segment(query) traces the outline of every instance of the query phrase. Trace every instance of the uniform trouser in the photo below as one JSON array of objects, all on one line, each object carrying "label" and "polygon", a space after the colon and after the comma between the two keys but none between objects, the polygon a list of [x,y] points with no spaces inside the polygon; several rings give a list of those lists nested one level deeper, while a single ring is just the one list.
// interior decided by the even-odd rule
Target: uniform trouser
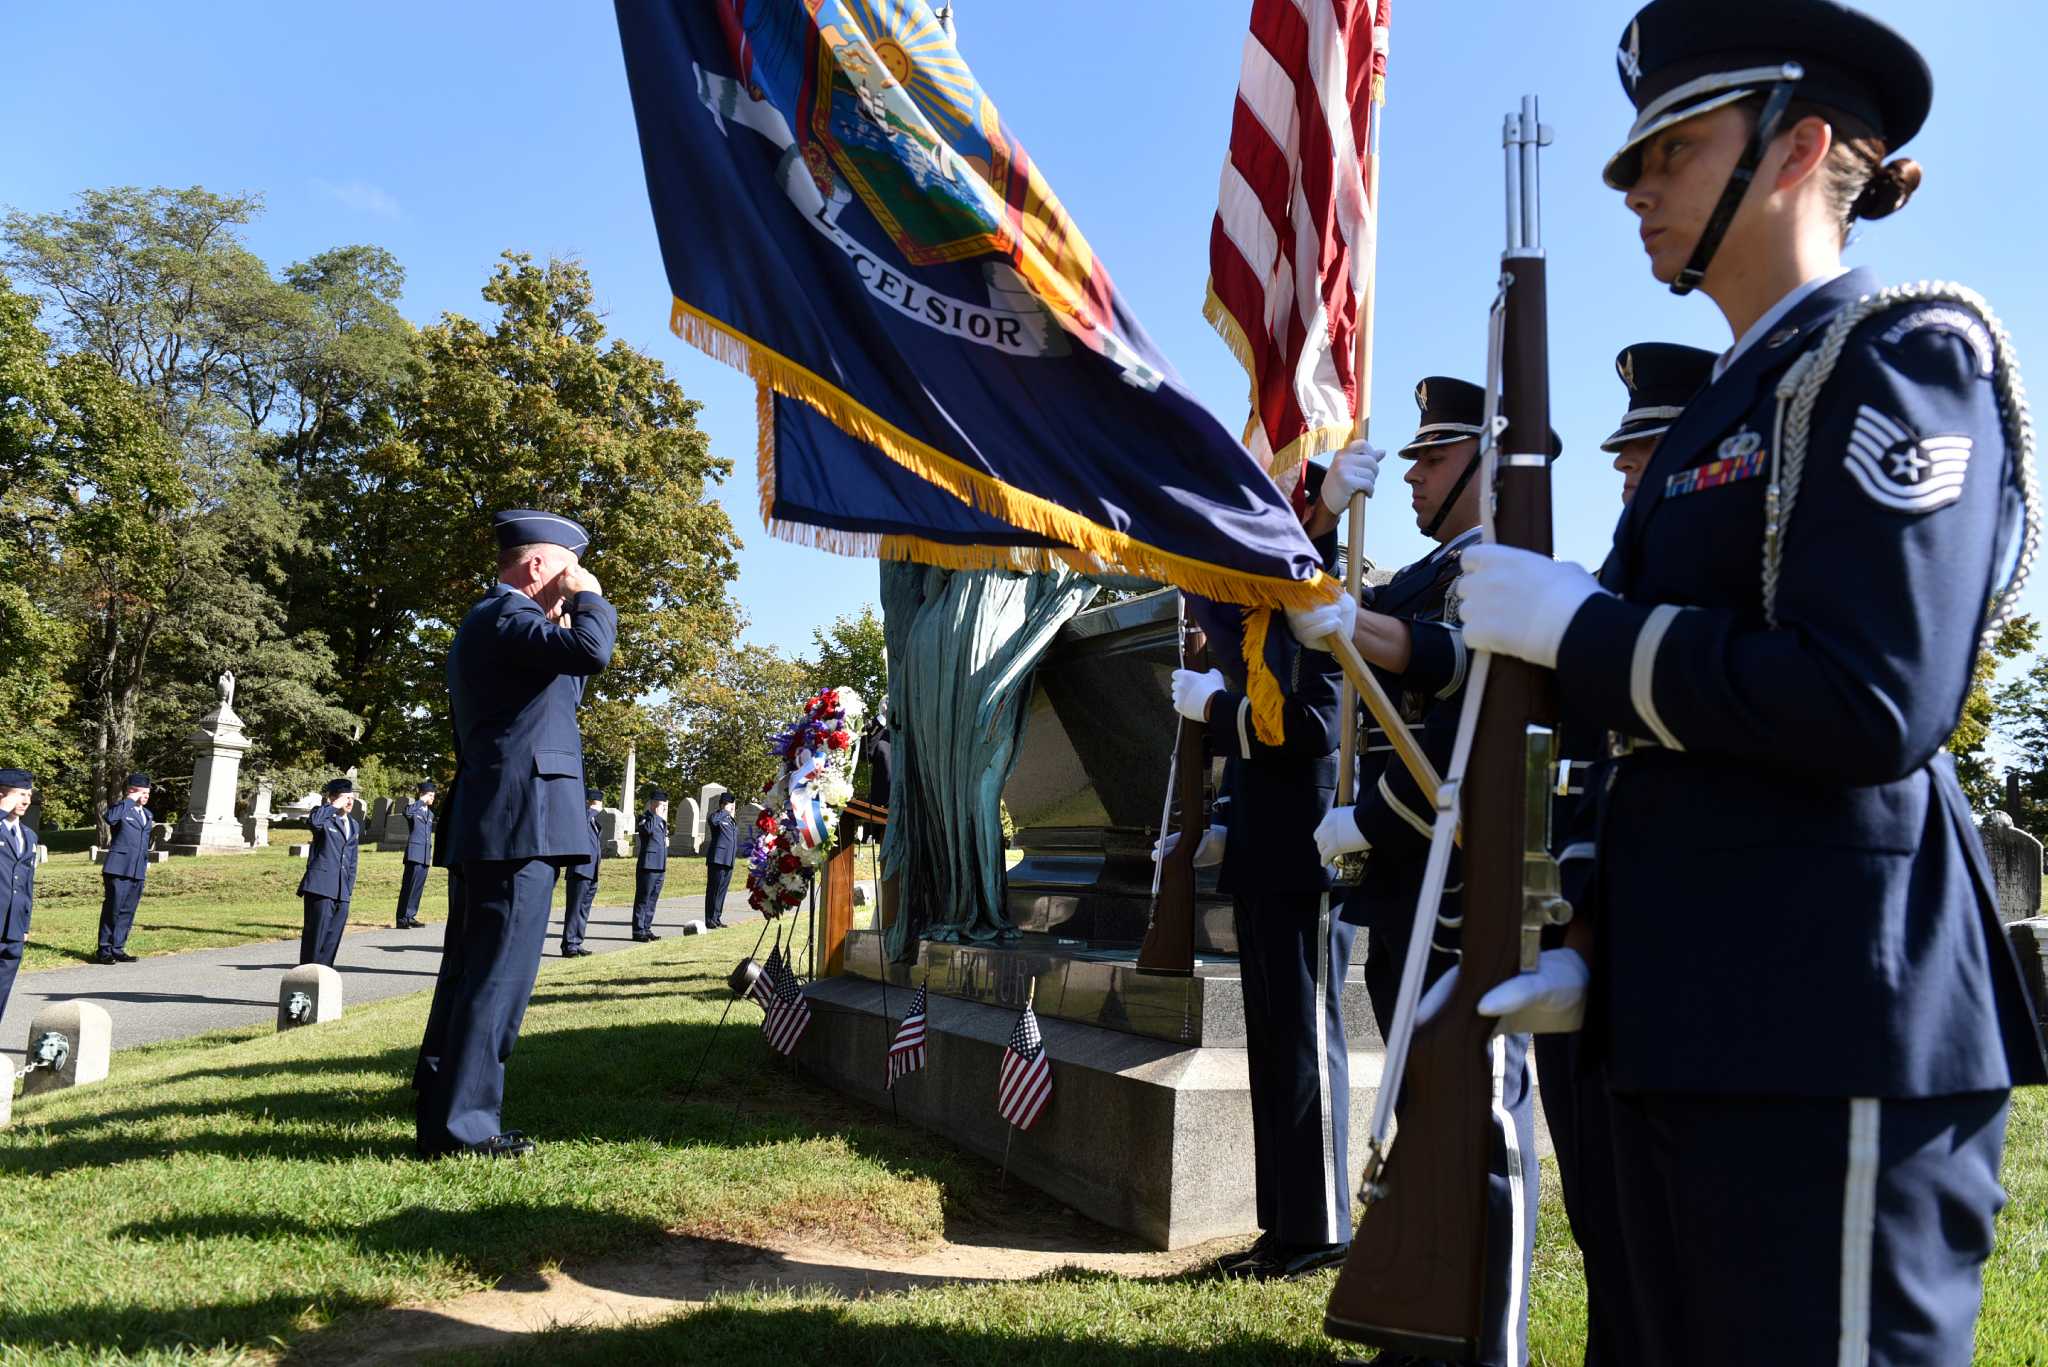
[{"label": "uniform trouser", "polygon": [[536,978],[547,931],[558,869],[546,859],[472,862],[450,872],[451,900],[441,966],[413,1080],[416,1097],[416,1146],[423,1157],[481,1143],[500,1133],[506,1062],[513,1051]]},{"label": "uniform trouser", "polygon": [[564,923],[561,946],[565,953],[581,947],[586,934],[597,888],[597,880],[570,872],[565,877]]},{"label": "uniform trouser", "polygon": [[[1520,1367],[1527,1359],[1529,1273],[1534,1250],[1540,1174],[1534,1131],[1534,1094],[1528,1061],[1529,1035],[1496,1036],[1491,1042],[1492,1098],[1489,1114],[1488,1243],[1482,1314],[1481,1352],[1473,1361],[1486,1367]],[[1377,923],[1371,928],[1364,976],[1382,1038],[1389,1036],[1408,939],[1408,926],[1404,921],[1396,931]],[[1452,955],[1433,948],[1426,964],[1426,986],[1455,962]]]},{"label": "uniform trouser", "polygon": [[1647,1367],[1741,1363],[1749,1367],[1855,1363],[1878,1367],[1944,1367],[1971,1362],[1983,1264],[1992,1250],[1995,1218],[2005,1199],[1999,1180],[2009,1092],[1986,1092],[1917,1099],[1771,1098],[1638,1093],[1613,1096],[1619,1206]]},{"label": "uniform trouser", "polygon": [[1631,1367],[1644,1359],[1638,1344],[1627,1257],[1623,1244],[1615,1181],[1611,1107],[1604,1067],[1586,1057],[1580,1033],[1536,1035],[1534,1049],[1545,1115],[1553,1141],[1568,1224],[1582,1255],[1587,1297],[1587,1340],[1585,1367]]},{"label": "uniform trouser", "polygon": [[422,892],[428,875],[428,868],[426,864],[407,861],[403,865],[395,917],[396,925],[403,926],[418,920],[418,910]]},{"label": "uniform trouser", "polygon": [[350,901],[324,897],[308,893],[303,895],[304,910],[300,963],[316,963],[333,967],[349,916]]},{"label": "uniform trouser", "polygon": [[1342,987],[1355,930],[1337,919],[1327,896],[1319,892],[1272,892],[1234,897],[1246,1027],[1258,1223],[1280,1245],[1298,1247],[1348,1242],[1351,1236],[1351,1199],[1347,1161],[1350,1089],[1347,1046],[1341,1016]]},{"label": "uniform trouser", "polygon": [[656,907],[665,877],[665,869],[652,869],[643,867],[636,870],[636,891],[632,917],[632,933],[637,936],[648,934],[652,931]]},{"label": "uniform trouser", "polygon": [[29,929],[30,913],[25,907],[18,912],[0,912],[0,1015],[4,1013],[24,952],[25,939]]},{"label": "uniform trouser", "polygon": [[708,926],[722,924],[723,908],[732,873],[732,865],[707,864],[707,887],[705,899],[705,918]]},{"label": "uniform trouser", "polygon": [[144,886],[144,880],[103,874],[103,898],[97,946],[101,952],[124,951]]}]

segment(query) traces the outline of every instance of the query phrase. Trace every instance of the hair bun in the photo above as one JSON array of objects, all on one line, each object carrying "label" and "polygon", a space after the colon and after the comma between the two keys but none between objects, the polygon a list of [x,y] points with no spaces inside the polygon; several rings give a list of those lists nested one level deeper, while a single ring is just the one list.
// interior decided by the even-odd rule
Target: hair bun
[{"label": "hair bun", "polygon": [[1851,209],[1852,218],[1871,220],[1884,218],[1896,212],[1907,204],[1922,183],[1923,173],[1918,163],[1910,158],[1899,158],[1880,166],[1871,176]]}]

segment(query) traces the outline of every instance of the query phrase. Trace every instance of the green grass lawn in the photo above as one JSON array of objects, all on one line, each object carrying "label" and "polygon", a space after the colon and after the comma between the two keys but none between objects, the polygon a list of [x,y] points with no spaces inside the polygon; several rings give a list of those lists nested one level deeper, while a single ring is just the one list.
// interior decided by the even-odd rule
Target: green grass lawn
[{"label": "green grass lawn", "polygon": [[[287,855],[287,844],[304,841],[306,832],[273,830],[274,845],[244,854],[171,859],[151,867],[127,949],[140,956],[299,936],[304,908],[296,890],[306,864]],[[37,872],[34,914],[23,961],[23,971],[67,966],[88,960],[96,948],[102,889],[101,873],[81,847],[70,853],[55,853]],[[402,853],[362,850],[350,916],[356,925],[385,926],[392,924],[401,877]],[[600,870],[599,901],[603,905],[631,904],[635,874],[631,859],[607,859]],[[674,858],[662,890],[665,898],[703,892],[705,867],[698,858]],[[446,918],[445,874],[434,869],[421,898],[421,919],[438,922]],[[73,842],[53,842],[53,850]]]},{"label": "green grass lawn", "polygon": [[[280,1036],[253,1029],[121,1052],[108,1083],[18,1103],[14,1128],[0,1132],[0,1363],[270,1361],[357,1310],[446,1299],[557,1265],[619,1258],[675,1232],[747,1242],[777,1233],[906,1253],[931,1245],[955,1220],[974,1228],[1051,1209],[1015,1184],[999,1203],[988,1164],[806,1083],[766,1050],[748,1005],[715,1037],[725,972],[754,939],[738,929],[545,967],[509,1077],[506,1121],[542,1138],[541,1154],[522,1164],[411,1161],[409,1070],[427,1003],[420,996],[354,1007],[341,1021]],[[1316,1332],[1331,1277],[1280,1287],[1069,1272],[1015,1284],[948,1286],[846,1301],[819,1294],[743,1294],[666,1322],[554,1334],[511,1353],[520,1362],[899,1363],[1328,1363],[1338,1350]],[[1983,1363],[2048,1363],[2048,1095],[2028,1093],[2015,1110],[2006,1182],[2014,1194],[1989,1280]],[[1575,1258],[1547,1175],[1533,1302],[1536,1363],[1577,1363],[1583,1310]],[[699,1059],[709,1059],[697,1093],[683,1091]]]}]

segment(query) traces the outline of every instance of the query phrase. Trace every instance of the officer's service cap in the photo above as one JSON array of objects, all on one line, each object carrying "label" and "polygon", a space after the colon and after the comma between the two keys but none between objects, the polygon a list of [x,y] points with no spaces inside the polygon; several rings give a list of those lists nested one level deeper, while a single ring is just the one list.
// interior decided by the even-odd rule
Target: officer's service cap
[{"label": "officer's service cap", "polygon": [[663,802],[668,800],[668,794],[662,789],[651,787],[644,792],[644,800],[648,802]]},{"label": "officer's service cap", "polygon": [[437,784],[432,780],[423,780],[416,787],[416,795],[434,794],[438,792]]},{"label": "officer's service cap", "polygon": [[733,794],[729,792],[720,792],[715,801],[715,806],[720,807],[732,804],[735,800]]},{"label": "officer's service cap", "polygon": [[1799,68],[1795,96],[1857,118],[1896,150],[1921,129],[1932,103],[1932,75],[1920,53],[1890,27],[1836,0],[1652,0],[1623,31],[1617,53],[1621,82],[1639,113],[1621,149],[1608,162],[1603,177],[1612,188],[1628,189],[1640,175],[1642,144],[1667,127],[1765,91],[1782,79],[1789,64]]},{"label": "officer's service cap", "polygon": [[586,802],[601,802],[604,796],[603,789],[594,786],[586,787]]},{"label": "officer's service cap", "polygon": [[587,548],[590,540],[587,530],[573,520],[553,514],[529,509],[498,511],[493,517],[493,527],[500,552],[524,545],[551,544],[562,546],[580,557]]},{"label": "officer's service cap", "polygon": [[35,787],[32,775],[24,769],[14,768],[0,769],[0,790],[29,789]]},{"label": "officer's service cap", "polygon": [[149,774],[140,771],[129,774],[124,787],[128,789],[153,787],[153,782]]},{"label": "officer's service cap", "polygon": [[346,777],[340,777],[330,780],[325,786],[323,791],[326,796],[333,797],[354,792],[354,786],[352,780]]},{"label": "officer's service cap", "polygon": [[1661,436],[1710,380],[1717,357],[1715,352],[1678,344],[1651,342],[1626,347],[1616,358],[1616,369],[1628,393],[1628,406],[1616,431],[1601,444],[1601,450],[1612,453],[1631,441]]},{"label": "officer's service cap", "polygon": [[[1426,450],[1474,438],[1481,434],[1485,407],[1485,393],[1481,386],[1463,380],[1431,375],[1418,383],[1414,394],[1419,414],[1419,426],[1415,436],[1397,453],[1412,460]],[[1553,459],[1562,452],[1561,441],[1553,430],[1549,454]]]}]

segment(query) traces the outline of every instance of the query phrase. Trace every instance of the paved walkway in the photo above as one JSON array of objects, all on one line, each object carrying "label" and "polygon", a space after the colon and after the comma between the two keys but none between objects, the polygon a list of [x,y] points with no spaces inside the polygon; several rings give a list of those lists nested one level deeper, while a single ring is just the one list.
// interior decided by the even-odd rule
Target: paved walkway
[{"label": "paved walkway", "polygon": [[[150,956],[131,964],[81,966],[24,973],[18,977],[0,1022],[0,1050],[20,1068],[33,1016],[48,1002],[87,1000],[103,1006],[111,1015],[115,1050],[275,1019],[279,979],[298,962],[297,939]],[[438,972],[444,926],[434,922],[415,930],[398,930],[386,924],[378,929],[353,930],[343,938],[336,965],[344,980],[344,1001],[349,1006],[430,989]],[[631,947],[630,905],[595,907],[584,946],[600,954]],[[701,917],[702,894],[659,901],[654,928],[662,935],[680,934],[682,922]],[[760,919],[746,909],[743,895],[727,897],[727,925]],[[543,964],[557,960],[560,946],[561,912],[554,910]]]}]

